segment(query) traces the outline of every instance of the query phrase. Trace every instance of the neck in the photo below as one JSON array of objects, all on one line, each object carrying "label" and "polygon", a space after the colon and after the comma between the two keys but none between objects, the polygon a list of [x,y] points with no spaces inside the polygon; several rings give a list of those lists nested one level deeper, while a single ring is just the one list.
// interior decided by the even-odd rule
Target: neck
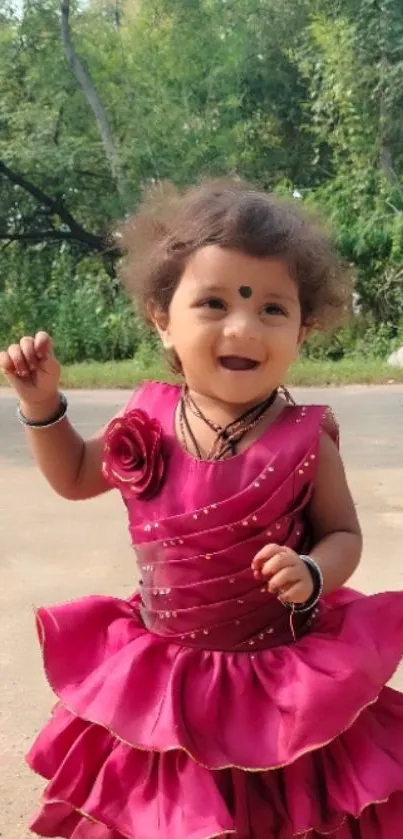
[{"label": "neck", "polygon": [[254,400],[243,403],[229,403],[210,396],[207,394],[188,388],[188,393],[203,413],[223,426],[237,419],[247,412],[263,402],[270,396],[269,391],[265,396],[260,396]]},{"label": "neck", "polygon": [[244,440],[251,435],[260,423],[270,415],[271,409],[277,398],[277,389],[262,400],[255,400],[246,407],[246,403],[241,405],[225,403],[194,391],[186,390],[181,399],[178,418],[179,424],[179,429],[184,447],[196,454],[200,458],[205,458],[209,460],[219,460],[237,453]]}]

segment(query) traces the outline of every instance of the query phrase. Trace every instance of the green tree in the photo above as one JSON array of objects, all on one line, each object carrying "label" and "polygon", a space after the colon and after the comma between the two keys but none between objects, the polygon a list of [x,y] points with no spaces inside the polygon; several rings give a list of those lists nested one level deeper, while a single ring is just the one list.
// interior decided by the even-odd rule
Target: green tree
[{"label": "green tree", "polygon": [[[201,0],[150,0],[146,3],[107,3],[95,0],[82,6],[54,0],[28,0],[20,20],[3,1],[0,6],[2,24],[0,38],[0,174],[1,180],[0,241],[4,243],[0,258],[4,308],[2,339],[44,325],[57,330],[67,358],[98,354],[109,329],[105,308],[122,305],[114,281],[115,265],[111,254],[105,251],[105,234],[122,214],[122,180],[130,195],[127,208],[134,208],[145,186],[165,178],[184,185],[204,175],[240,174],[271,188],[280,182],[305,182],[311,139],[299,130],[305,87],[288,53],[307,15],[307,2],[288,3],[287,25],[279,0]],[[61,310],[65,322],[80,321],[83,334],[68,343],[57,311]],[[82,282],[94,304],[93,325],[84,324],[76,312],[91,312],[82,300]],[[137,339],[127,342],[113,340],[113,354],[132,351]],[[103,109],[101,119],[84,81],[89,79]],[[127,325],[123,309],[119,310],[118,322]],[[119,150],[118,170],[113,150]],[[44,296],[54,304],[44,306]],[[101,122],[107,120],[107,135]]]},{"label": "green tree", "polygon": [[340,248],[346,259],[357,266],[358,276],[357,289],[367,310],[372,312],[377,320],[389,322],[391,334],[397,331],[403,312],[402,264],[403,258],[403,194],[402,189],[403,161],[402,156],[403,126],[399,117],[403,103],[403,90],[397,79],[403,69],[403,7],[395,0],[347,0],[334,5],[331,13],[319,9],[304,34],[303,44],[296,54],[299,67],[310,86],[310,95],[307,106],[309,129],[316,138],[315,163],[323,174],[313,199],[332,221]]},{"label": "green tree", "polygon": [[205,175],[240,175],[267,188],[289,193],[296,187],[331,219],[342,254],[358,267],[358,290],[368,310],[395,329],[402,314],[402,226],[403,128],[402,122],[403,10],[400,0],[253,0],[90,0],[84,4],[62,0],[26,0],[21,18],[15,14],[9,2],[0,2],[0,341],[43,324],[57,331],[65,357],[118,356],[134,351],[140,334],[115,281],[116,254],[105,248],[105,237],[123,213],[134,209],[145,188],[159,180],[170,179],[182,186]]}]

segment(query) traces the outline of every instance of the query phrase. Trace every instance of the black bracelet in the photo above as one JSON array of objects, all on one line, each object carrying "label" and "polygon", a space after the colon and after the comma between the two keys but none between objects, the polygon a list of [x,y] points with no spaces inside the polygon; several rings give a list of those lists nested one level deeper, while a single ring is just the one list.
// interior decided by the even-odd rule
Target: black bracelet
[{"label": "black bracelet", "polygon": [[47,428],[57,424],[66,416],[68,405],[66,396],[62,393],[59,394],[60,402],[57,412],[50,417],[42,421],[36,421],[30,420],[26,417],[24,415],[21,410],[20,403],[17,407],[17,418],[21,424],[29,428],[36,429]]},{"label": "black bracelet", "polygon": [[298,604],[293,604],[293,612],[307,612],[313,609],[317,605],[323,594],[323,574],[318,564],[310,556],[302,555],[299,557],[302,559],[309,571],[314,585],[314,590],[309,600],[304,603]]}]

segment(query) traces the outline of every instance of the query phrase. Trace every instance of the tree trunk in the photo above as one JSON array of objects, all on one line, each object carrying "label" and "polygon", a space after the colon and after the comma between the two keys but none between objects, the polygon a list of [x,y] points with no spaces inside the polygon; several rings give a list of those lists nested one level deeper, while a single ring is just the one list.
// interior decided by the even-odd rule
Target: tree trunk
[{"label": "tree trunk", "polygon": [[61,33],[63,45],[69,66],[82,90],[94,115],[102,141],[105,153],[120,200],[124,214],[129,209],[126,182],[121,164],[117,141],[113,136],[106,112],[89,75],[75,52],[69,24],[70,4],[69,0],[61,0]]}]

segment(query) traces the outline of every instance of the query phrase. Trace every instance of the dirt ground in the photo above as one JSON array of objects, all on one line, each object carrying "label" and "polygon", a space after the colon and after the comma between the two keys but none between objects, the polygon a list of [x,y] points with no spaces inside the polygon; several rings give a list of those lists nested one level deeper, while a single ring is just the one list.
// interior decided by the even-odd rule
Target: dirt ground
[{"label": "dirt ground", "polygon": [[[69,599],[89,593],[106,593],[126,596],[134,589],[136,580],[133,555],[126,533],[125,513],[117,493],[83,504],[68,503],[52,493],[34,467],[26,450],[23,433],[15,417],[15,401],[8,391],[0,389],[0,668],[0,836],[4,839],[28,839],[27,820],[36,803],[41,785],[24,766],[23,756],[34,735],[46,719],[52,698],[43,676],[33,621],[33,606]],[[355,586],[366,592],[403,587],[403,386],[295,391],[298,401],[331,403],[341,424],[342,450],[365,535],[365,555],[354,580]],[[69,393],[70,415],[82,434],[87,435],[100,426],[126,402],[128,394],[121,391]],[[397,674],[394,684],[403,688],[403,674]]]}]

